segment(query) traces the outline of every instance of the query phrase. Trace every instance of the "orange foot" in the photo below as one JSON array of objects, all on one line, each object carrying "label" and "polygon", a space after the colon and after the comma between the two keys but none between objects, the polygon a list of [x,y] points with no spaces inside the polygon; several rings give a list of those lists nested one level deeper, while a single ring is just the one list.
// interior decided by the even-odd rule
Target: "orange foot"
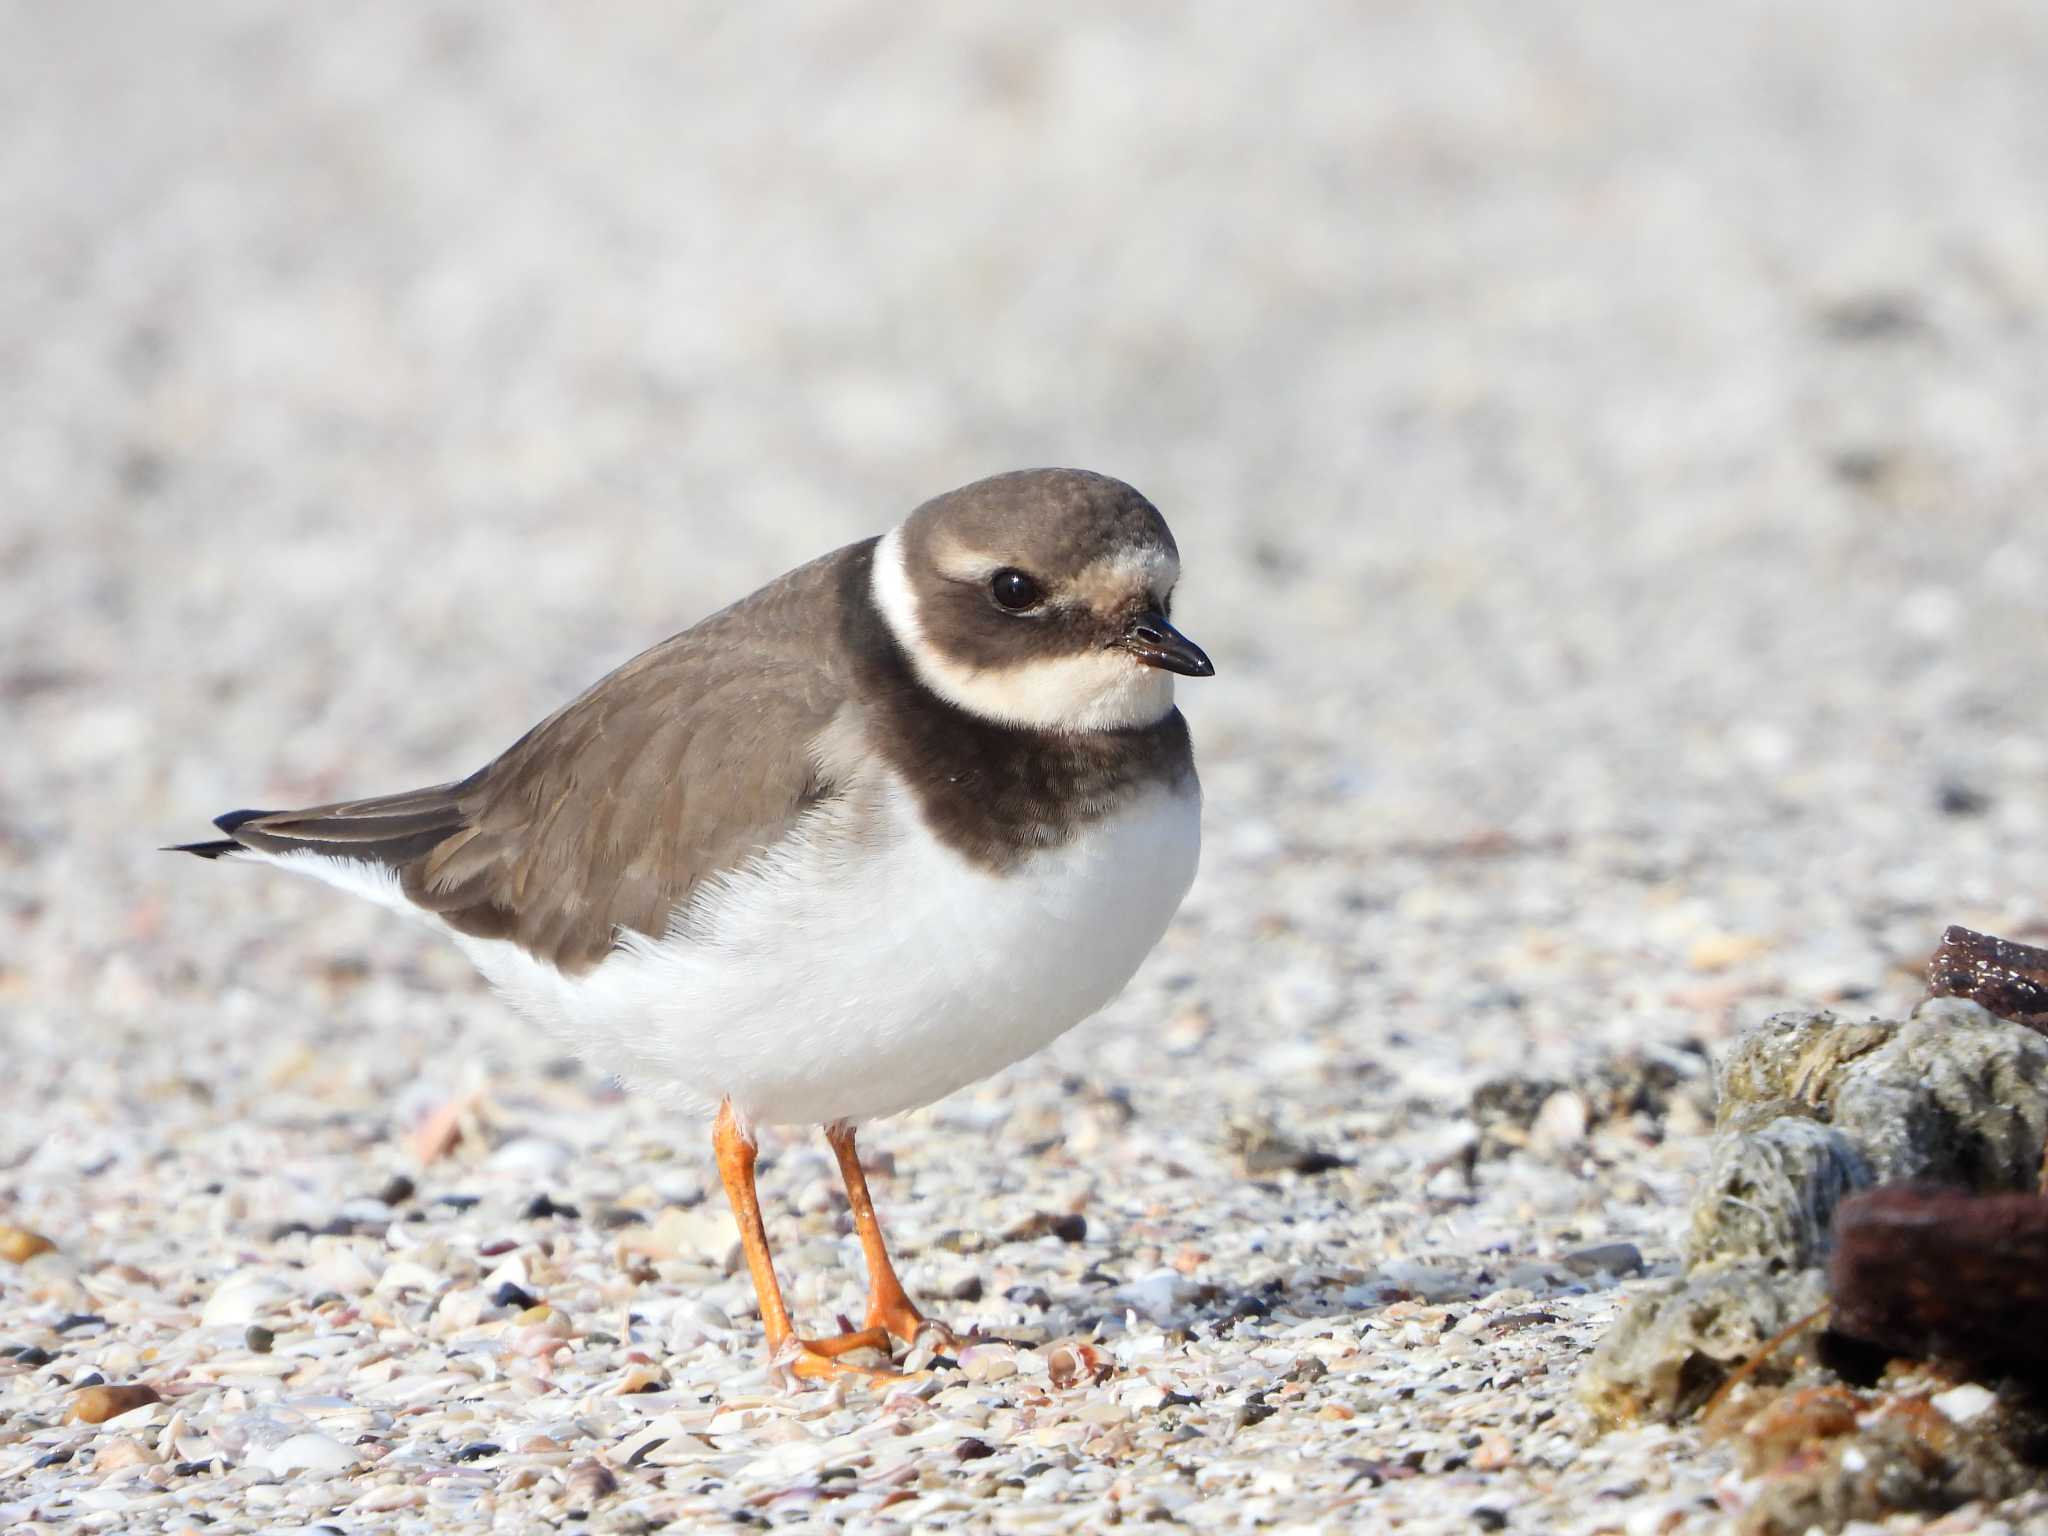
[{"label": "orange foot", "polygon": [[886,1365],[861,1365],[840,1357],[860,1351],[875,1351],[886,1363],[890,1352],[890,1336],[886,1328],[874,1327],[818,1340],[792,1339],[774,1357],[800,1380],[851,1380],[879,1384],[915,1379],[913,1375]]},{"label": "orange foot", "polygon": [[882,1331],[907,1345],[914,1345],[922,1338],[928,1339],[944,1350],[956,1351],[962,1341],[946,1324],[925,1317],[899,1288],[893,1288],[895,1293],[872,1296],[866,1317],[867,1332]]}]

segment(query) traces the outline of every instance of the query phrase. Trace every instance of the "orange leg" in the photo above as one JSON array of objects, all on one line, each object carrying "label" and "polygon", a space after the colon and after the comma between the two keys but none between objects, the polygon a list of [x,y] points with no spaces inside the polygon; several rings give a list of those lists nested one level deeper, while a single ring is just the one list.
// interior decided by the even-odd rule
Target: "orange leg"
[{"label": "orange leg", "polygon": [[913,1343],[920,1329],[935,1328],[950,1341],[950,1331],[925,1319],[905,1292],[893,1268],[855,1146],[855,1129],[842,1121],[826,1127],[826,1136],[837,1158],[870,1277],[870,1300],[865,1322],[870,1330],[880,1328],[906,1343]]},{"label": "orange leg", "polygon": [[761,1312],[771,1359],[788,1359],[792,1372],[801,1379],[817,1379],[841,1374],[870,1379],[895,1378],[896,1372],[858,1367],[841,1362],[837,1356],[863,1347],[888,1353],[889,1339],[886,1328],[874,1327],[820,1341],[797,1339],[772,1262],[755,1186],[756,1146],[740,1129],[729,1103],[722,1105],[714,1126],[714,1146],[719,1170],[739,1231]]}]

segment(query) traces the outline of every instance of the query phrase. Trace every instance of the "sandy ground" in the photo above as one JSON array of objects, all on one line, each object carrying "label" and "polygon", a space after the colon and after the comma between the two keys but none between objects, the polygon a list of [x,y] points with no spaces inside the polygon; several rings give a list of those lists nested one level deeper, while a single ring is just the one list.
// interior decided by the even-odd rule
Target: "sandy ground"
[{"label": "sandy ground", "polygon": [[[1131,7],[1107,15],[1005,6],[768,8],[10,4],[0,16],[0,1216],[58,1244],[1,1276],[0,1519],[22,1529],[507,1529],[588,1507],[593,1530],[837,1522],[849,1529],[1049,1528],[1157,1518],[1200,1529],[1705,1530],[1743,1503],[1727,1459],[1686,1432],[1592,1436],[1570,1377],[1633,1284],[1564,1257],[1625,1241],[1666,1274],[1701,1137],[1697,1064],[1745,1022],[1792,1003],[1898,1010],[1946,921],[2027,937],[2048,930],[2048,745],[2039,668],[2048,634],[2048,15],[2037,6],[1516,4]],[[1221,674],[1184,692],[1208,796],[1203,874],[1174,930],[1123,999],[1039,1060],[869,1136],[908,1277],[950,1315],[1026,1345],[928,1398],[782,1394],[759,1368],[750,1290],[732,1273],[699,1137],[514,1022],[429,934],[307,883],[156,854],[221,810],[407,787],[464,773],[605,668],[812,553],[884,527],[923,496],[998,469],[1050,461],[1119,473],[1167,511],[1189,570],[1176,610]],[[813,1320],[858,1307],[859,1273],[821,1145],[788,1140],[763,1179],[794,1299]],[[1557,1095],[1527,1141],[1466,1165],[1474,1088],[1505,1075],[1577,1084],[1612,1061],[1663,1063],[1682,1088],[1633,1117]],[[60,1423],[77,1381],[149,1382],[167,1401],[99,1429]],[[480,1093],[463,1146],[422,1169],[404,1137],[434,1102]],[[1246,1124],[1344,1160],[1322,1173],[1246,1169]],[[1062,1387],[1056,1341],[1091,1336],[1114,1374]],[[1004,1236],[1043,1213],[1085,1215],[1083,1241]],[[554,1322],[491,1302],[520,1275]],[[416,1196],[366,1201],[401,1172]]]}]

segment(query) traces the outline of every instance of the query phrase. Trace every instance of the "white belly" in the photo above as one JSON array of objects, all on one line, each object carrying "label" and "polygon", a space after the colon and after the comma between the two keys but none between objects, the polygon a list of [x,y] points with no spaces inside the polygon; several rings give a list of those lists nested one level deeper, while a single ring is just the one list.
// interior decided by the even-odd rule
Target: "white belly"
[{"label": "white belly", "polygon": [[755,1123],[809,1123],[876,1118],[924,1105],[1040,1049],[1113,998],[1157,941],[1193,880],[1199,848],[1199,795],[1190,782],[1184,792],[1154,791],[1070,841],[1000,875],[975,867],[933,840],[900,790],[886,797],[881,829],[853,851],[823,827],[815,841],[799,838],[722,884],[690,912],[689,935],[656,942],[636,936],[583,978],[563,978],[507,942],[457,937],[491,983],[598,1065],[706,1114],[724,1098]]}]

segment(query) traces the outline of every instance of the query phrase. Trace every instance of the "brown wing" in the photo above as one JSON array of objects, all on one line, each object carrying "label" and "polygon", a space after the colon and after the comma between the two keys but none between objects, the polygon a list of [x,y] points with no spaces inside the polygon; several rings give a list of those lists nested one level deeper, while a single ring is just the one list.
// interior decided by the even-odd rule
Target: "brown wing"
[{"label": "brown wing", "polygon": [[778,841],[804,811],[831,793],[811,746],[848,698],[850,684],[837,639],[841,576],[857,545],[798,569],[745,600],[625,664],[538,726],[483,770],[459,782],[402,794],[286,812],[224,816],[218,823],[238,844],[267,852],[306,851],[379,863],[397,871],[406,896],[464,933],[509,940],[572,973],[597,964],[625,929],[659,937],[698,883]]}]

